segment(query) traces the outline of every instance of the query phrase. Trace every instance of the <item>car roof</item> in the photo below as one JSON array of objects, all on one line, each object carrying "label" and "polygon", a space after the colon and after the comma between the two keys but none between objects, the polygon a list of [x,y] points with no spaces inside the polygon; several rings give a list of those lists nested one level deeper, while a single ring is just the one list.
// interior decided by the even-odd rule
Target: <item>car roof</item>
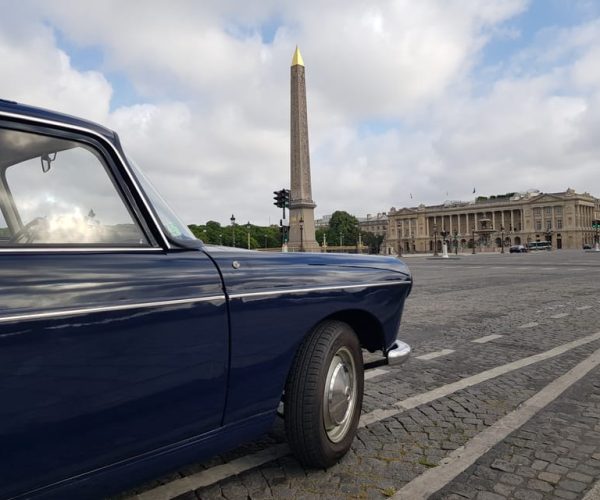
[{"label": "car roof", "polygon": [[115,132],[103,126],[96,123],[69,115],[37,107],[27,105],[8,100],[0,99],[0,118],[2,113],[6,113],[15,114],[36,119],[61,123],[91,130],[103,136],[110,141],[114,141],[116,136]]}]

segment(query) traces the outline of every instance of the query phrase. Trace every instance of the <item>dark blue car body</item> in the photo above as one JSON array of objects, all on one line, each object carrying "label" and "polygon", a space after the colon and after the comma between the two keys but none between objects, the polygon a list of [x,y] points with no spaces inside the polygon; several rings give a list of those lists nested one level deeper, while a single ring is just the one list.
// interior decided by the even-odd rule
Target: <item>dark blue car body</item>
[{"label": "dark blue car body", "polygon": [[133,175],[115,133],[92,123],[55,113],[0,100],[0,127],[73,137],[91,144],[110,166],[114,179],[151,243],[147,248],[1,248],[0,258],[0,498],[64,498],[101,497],[253,439],[271,428],[294,355],[305,336],[324,319],[340,319],[353,327],[365,349],[386,353],[396,340],[404,302],[412,286],[411,274],[402,262],[392,257],[258,252],[206,245],[199,241],[182,244],[166,237],[154,208]]}]

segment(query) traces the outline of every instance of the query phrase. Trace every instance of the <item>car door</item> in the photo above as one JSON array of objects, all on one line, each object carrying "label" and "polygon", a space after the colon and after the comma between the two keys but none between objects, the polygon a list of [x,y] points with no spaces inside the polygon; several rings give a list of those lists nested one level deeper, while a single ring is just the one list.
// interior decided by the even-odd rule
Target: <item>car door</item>
[{"label": "car door", "polygon": [[84,136],[21,124],[0,122],[0,402],[0,440],[3,455],[0,470],[0,497],[10,497],[121,462],[168,451],[172,447],[218,428],[222,424],[228,364],[228,330],[226,304],[219,275],[213,263],[200,250],[174,251],[159,246],[126,184],[118,177],[119,170],[102,144]]}]

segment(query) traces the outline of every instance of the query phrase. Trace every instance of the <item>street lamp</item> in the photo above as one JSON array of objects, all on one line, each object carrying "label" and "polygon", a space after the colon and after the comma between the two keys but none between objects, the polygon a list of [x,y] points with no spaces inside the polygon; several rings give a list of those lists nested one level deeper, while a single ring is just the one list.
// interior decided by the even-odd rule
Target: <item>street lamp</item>
[{"label": "street lamp", "polygon": [[235,247],[235,222],[236,220],[234,215],[233,213],[230,219],[232,226],[232,246]]},{"label": "street lamp", "polygon": [[455,249],[455,255],[459,254],[458,253],[458,230],[454,228],[453,233],[454,241],[453,241]]},{"label": "street lamp", "polygon": [[265,243],[264,247],[266,250],[267,246],[268,235],[266,235],[266,234],[264,235]]},{"label": "street lamp", "polygon": [[476,253],[475,250],[475,226],[472,226],[472,253],[473,255]]},{"label": "street lamp", "polygon": [[222,234],[219,234],[219,245],[222,245]]},{"label": "street lamp", "polygon": [[504,226],[501,226],[501,253],[505,253],[504,244]]},{"label": "street lamp", "polygon": [[246,226],[247,228],[247,248],[250,249],[250,231],[251,225],[249,221],[248,221]]},{"label": "street lamp", "polygon": [[304,226],[304,220],[302,216],[301,217],[299,221],[300,235],[300,252],[304,252],[303,234]]},{"label": "street lamp", "polygon": [[[343,235],[340,231],[339,235],[340,241],[340,247],[344,246],[343,245]],[[340,249],[341,251],[341,248]]]},{"label": "street lamp", "polygon": [[437,243],[437,224],[435,224],[433,225],[434,235],[434,256],[438,256]]}]

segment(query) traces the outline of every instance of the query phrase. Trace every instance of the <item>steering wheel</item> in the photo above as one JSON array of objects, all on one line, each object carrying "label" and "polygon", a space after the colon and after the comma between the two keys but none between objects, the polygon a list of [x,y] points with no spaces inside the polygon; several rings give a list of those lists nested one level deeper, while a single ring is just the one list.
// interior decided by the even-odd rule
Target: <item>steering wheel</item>
[{"label": "steering wheel", "polygon": [[26,244],[31,243],[38,233],[38,229],[42,226],[46,224],[46,219],[43,217],[36,217],[26,224],[11,237],[9,241],[11,243],[18,243],[21,238],[25,237],[25,241],[21,242]]}]

